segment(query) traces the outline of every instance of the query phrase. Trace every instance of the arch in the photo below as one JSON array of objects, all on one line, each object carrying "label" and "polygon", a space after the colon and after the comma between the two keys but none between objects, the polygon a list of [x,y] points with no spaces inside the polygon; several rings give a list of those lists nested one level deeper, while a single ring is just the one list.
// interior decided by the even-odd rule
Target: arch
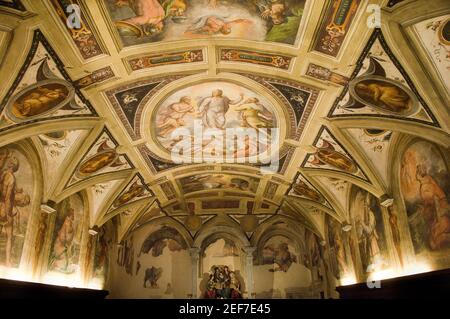
[{"label": "arch", "polygon": [[1,138],[0,143],[0,147],[14,142],[19,141],[31,136],[58,131],[63,127],[67,130],[71,130],[84,129],[88,130],[100,125],[103,125],[104,120],[96,117],[90,117],[81,119],[75,118],[68,118],[58,119],[58,121],[54,121],[54,119],[45,120],[45,119],[38,123],[32,122],[23,124],[17,127],[7,128],[7,130],[0,133]]},{"label": "arch", "polygon": [[183,238],[187,244],[189,248],[193,247],[193,241],[191,236],[182,224],[174,219],[169,217],[160,217],[143,224],[136,228],[131,232],[127,232],[118,238],[119,243],[127,238],[133,233],[137,231],[142,231],[144,228],[152,226],[167,226],[173,228],[178,231]]},{"label": "arch", "polygon": [[344,218],[341,215],[337,214],[334,210],[322,204],[318,203],[315,201],[304,198],[292,196],[289,195],[285,198],[288,200],[292,200],[290,201],[296,202],[302,206],[304,206],[301,204],[305,204],[315,208],[325,213],[325,214],[330,216],[340,222],[344,222]]},{"label": "arch", "polygon": [[[264,246],[270,239],[276,236],[284,237],[292,241],[295,245],[296,252],[298,253],[298,262],[301,263],[303,262],[303,257],[301,252],[306,252],[305,239],[301,238],[298,233],[290,229],[286,228],[282,228],[275,226],[271,225],[271,226],[264,230],[254,242],[256,247],[255,254],[257,264],[261,264],[262,260]],[[306,235],[306,228],[305,233]]]},{"label": "arch", "polygon": [[[297,203],[293,202],[285,201],[284,209],[290,210],[290,217],[297,222],[314,233],[315,233],[321,238],[323,238],[323,228],[321,229],[322,224],[320,220],[315,220],[310,214],[306,213],[304,208]],[[295,217],[292,216],[293,213]]]},{"label": "arch", "polygon": [[[242,253],[247,246],[242,246],[243,243],[239,240],[236,240],[235,236],[227,232],[223,231],[218,232],[214,233],[203,239],[199,248],[199,273],[202,274],[206,271],[209,271],[209,269],[204,269],[204,261],[206,257],[205,253],[207,248],[217,242],[218,240],[223,239],[231,241]],[[241,262],[241,265],[243,265],[245,260],[245,254],[241,254],[236,258],[239,258]]]},{"label": "arch", "polygon": [[232,240],[239,242],[241,248],[250,247],[250,242],[242,231],[235,227],[224,225],[219,225],[212,227],[204,228],[195,236],[192,247],[201,248],[204,240],[213,235],[220,233],[227,236],[231,236]]},{"label": "arch", "polygon": [[[286,216],[278,215],[274,215],[274,216],[266,220],[264,223],[260,224],[254,233],[251,238],[251,245],[255,247],[259,244],[258,243],[264,234],[271,229],[278,229],[281,227],[276,225],[284,224],[283,228],[285,228],[290,232],[294,234],[300,230],[296,229],[292,229],[292,220]],[[306,228],[304,225],[299,226]],[[296,225],[296,228],[300,227]]]},{"label": "arch", "polygon": [[385,118],[381,121],[365,116],[357,116],[359,117],[337,118],[329,119],[329,122],[341,129],[350,128],[357,128],[378,129],[395,131],[423,138],[440,145],[446,147],[450,146],[449,135],[448,133],[440,129],[424,124],[392,118]]},{"label": "arch", "polygon": [[[20,248],[19,258],[13,259],[14,245],[11,249],[10,262],[13,264],[7,269],[12,269],[32,274],[34,262],[34,241],[44,189],[44,180],[42,168],[42,163],[38,152],[32,142],[29,139],[11,143],[0,147],[0,151],[4,151],[3,155],[6,156],[8,151],[11,158],[15,158],[17,162],[16,169],[13,174],[15,179],[16,197],[18,193],[22,194],[21,199],[15,199],[15,202],[20,200],[21,204],[15,203],[12,208],[22,207],[15,212],[12,227],[12,240],[14,241],[14,234],[24,230],[23,237],[23,241]],[[0,158],[0,171],[4,168],[7,163],[7,157]],[[24,159],[30,171],[23,172],[24,164],[20,161]],[[26,219],[25,225],[21,224],[17,225],[18,217],[22,222]],[[4,256],[2,256],[2,266],[6,261],[6,251]],[[2,224],[2,231],[6,231],[7,224]],[[21,178],[22,173],[26,173]],[[21,192],[16,190],[22,189]]]},{"label": "arch", "polygon": [[322,169],[303,169],[305,173],[309,176],[321,176],[328,177],[336,179],[340,179],[347,182],[358,186],[366,190],[374,195],[374,196],[379,197],[383,195],[384,191],[372,185],[371,183],[355,177],[351,175],[337,171]]},{"label": "arch", "polygon": [[224,232],[218,232],[216,233],[211,235],[205,238],[202,242],[200,247],[200,256],[204,255],[206,249],[217,241],[221,239],[224,239],[229,240],[235,244],[236,244],[237,248],[242,249],[245,247],[240,246],[241,242],[236,243],[236,238],[228,233]]},{"label": "arch", "polygon": [[[397,214],[400,233],[400,241],[403,253],[404,262],[426,261],[434,269],[446,268],[450,264],[442,256],[448,254],[449,241],[441,241],[446,228],[440,227],[441,234],[435,235],[428,231],[440,220],[436,216],[444,217],[440,222],[441,226],[448,218],[445,214],[439,215],[440,208],[445,206],[444,202],[449,200],[449,195],[445,188],[447,182],[443,171],[450,175],[450,153],[437,144],[425,139],[409,136],[405,136],[402,140],[401,147],[398,148],[398,153],[393,155],[396,165],[388,172],[392,186],[392,193],[394,200],[394,210]],[[410,167],[405,167],[408,171],[415,166],[415,170],[409,172],[416,176],[416,185],[408,183],[408,192],[404,189],[402,184],[403,180],[402,175],[404,160],[407,152],[421,143],[430,148],[422,152],[416,152],[408,161]],[[420,190],[422,185],[417,176],[426,177],[425,183],[430,185],[427,196],[433,195],[439,203],[426,201]],[[424,175],[417,173],[419,164],[425,168]],[[433,251],[433,256],[423,256],[428,251]],[[416,206],[420,206],[424,209],[419,213]],[[444,198],[436,194],[444,191]],[[440,167],[439,171],[435,170]]]}]

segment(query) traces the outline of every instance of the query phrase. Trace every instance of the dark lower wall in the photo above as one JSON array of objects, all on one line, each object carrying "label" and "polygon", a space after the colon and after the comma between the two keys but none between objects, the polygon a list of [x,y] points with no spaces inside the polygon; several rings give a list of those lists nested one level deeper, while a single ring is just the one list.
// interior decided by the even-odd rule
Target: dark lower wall
[{"label": "dark lower wall", "polygon": [[27,282],[15,281],[0,279],[0,298],[21,298],[26,299],[30,298],[39,299],[103,299],[108,295],[108,292],[104,290],[96,290],[64,287]]},{"label": "dark lower wall", "polygon": [[380,280],[379,285],[376,283],[362,283],[353,285],[337,287],[336,289],[339,293],[342,299],[408,299],[413,298],[442,299],[440,298],[450,299],[450,269],[426,273],[384,280]]}]

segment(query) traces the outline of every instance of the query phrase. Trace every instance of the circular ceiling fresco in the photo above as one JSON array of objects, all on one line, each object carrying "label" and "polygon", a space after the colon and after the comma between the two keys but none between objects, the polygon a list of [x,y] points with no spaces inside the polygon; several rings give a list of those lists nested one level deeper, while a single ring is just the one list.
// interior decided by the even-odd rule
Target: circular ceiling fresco
[{"label": "circular ceiling fresco", "polygon": [[163,100],[155,110],[152,121],[151,132],[160,146],[175,157],[195,157],[223,159],[229,161],[251,159],[261,156],[268,156],[272,151],[270,146],[274,141],[278,142],[279,133],[275,109],[270,101],[261,95],[241,86],[223,81],[212,81],[187,87],[173,93]]}]

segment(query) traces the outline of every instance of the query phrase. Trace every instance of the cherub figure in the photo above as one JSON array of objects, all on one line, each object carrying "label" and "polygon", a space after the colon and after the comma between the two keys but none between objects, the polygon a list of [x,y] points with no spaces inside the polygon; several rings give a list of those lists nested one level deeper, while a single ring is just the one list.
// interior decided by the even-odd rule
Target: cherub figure
[{"label": "cherub figure", "polygon": [[181,97],[179,101],[171,104],[163,111],[159,114],[159,118],[157,120],[157,127],[159,136],[165,137],[173,131],[179,127],[185,125],[184,117],[189,114],[195,114],[196,112],[194,107],[191,103],[191,97],[185,96]]}]

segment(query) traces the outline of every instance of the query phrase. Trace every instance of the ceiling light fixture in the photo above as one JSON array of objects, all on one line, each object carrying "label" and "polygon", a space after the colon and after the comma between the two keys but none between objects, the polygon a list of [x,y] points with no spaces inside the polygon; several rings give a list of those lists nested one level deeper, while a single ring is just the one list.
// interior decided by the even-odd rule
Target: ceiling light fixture
[{"label": "ceiling light fixture", "polygon": [[97,235],[99,231],[99,227],[97,226],[93,226],[95,227],[90,228],[88,232],[89,232],[90,235],[95,236]]},{"label": "ceiling light fixture", "polygon": [[43,204],[41,204],[41,211],[48,214],[52,214],[56,212],[56,209],[54,208],[56,205],[56,203],[52,201],[48,201],[47,203]]},{"label": "ceiling light fixture", "polygon": [[346,232],[350,231],[352,229],[352,225],[349,224],[345,224],[342,228],[343,231]]},{"label": "ceiling light fixture", "polygon": [[394,199],[390,197],[386,194],[385,194],[380,197],[380,205],[382,205],[384,207],[388,207],[392,205],[394,201]]}]

